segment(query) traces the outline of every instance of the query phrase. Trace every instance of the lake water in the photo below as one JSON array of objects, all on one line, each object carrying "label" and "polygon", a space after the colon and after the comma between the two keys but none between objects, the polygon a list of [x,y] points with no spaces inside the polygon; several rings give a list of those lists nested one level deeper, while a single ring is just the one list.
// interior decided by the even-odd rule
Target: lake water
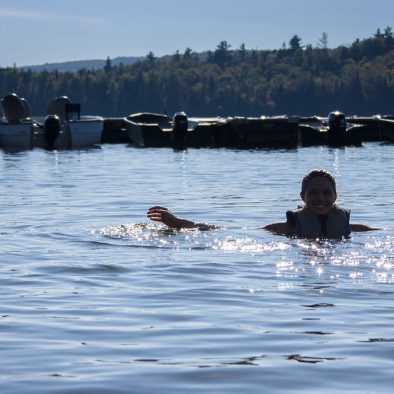
[{"label": "lake water", "polygon": [[[394,207],[394,146],[368,142],[361,148],[332,149],[325,147],[302,148],[295,150],[262,150],[248,151],[203,149],[175,152],[170,149],[139,149],[124,145],[107,145],[91,150],[52,152],[37,150],[14,153],[0,152],[1,201],[0,260],[0,393],[292,393],[391,393],[394,362]],[[337,177],[340,205],[352,208],[352,221],[380,227],[379,231],[353,234],[350,240],[321,242],[291,239],[270,234],[258,227],[285,219],[285,211],[299,205],[300,178],[309,170],[318,167],[326,168]],[[145,217],[148,206],[164,204],[183,217],[221,225],[226,228],[207,232],[166,230],[161,224],[149,222]]]}]

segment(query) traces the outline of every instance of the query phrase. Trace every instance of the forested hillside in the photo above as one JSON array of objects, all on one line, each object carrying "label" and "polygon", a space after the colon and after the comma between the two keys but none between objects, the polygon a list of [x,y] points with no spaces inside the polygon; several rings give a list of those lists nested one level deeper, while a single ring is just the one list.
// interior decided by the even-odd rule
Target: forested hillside
[{"label": "forested hillside", "polygon": [[387,27],[382,33],[379,29],[371,38],[355,41],[351,45],[327,48],[327,35],[323,34],[318,46],[303,46],[301,38],[295,35],[279,50],[247,50],[244,45],[235,50],[225,41],[220,42],[215,50],[197,54],[188,48],[183,53],[157,58],[150,52],[144,60],[128,65],[113,65],[109,58],[103,68],[98,70],[84,69],[74,72],[20,70],[16,67],[0,69],[0,95],[15,92],[29,101],[33,114],[43,114],[49,100],[56,96],[67,95],[75,102],[81,102],[83,114],[97,114],[105,116],[123,116],[136,112],[173,112],[183,110],[192,116],[252,116],[286,114],[293,115],[326,115],[329,111],[338,109],[349,115],[394,114],[394,36],[391,28]]}]

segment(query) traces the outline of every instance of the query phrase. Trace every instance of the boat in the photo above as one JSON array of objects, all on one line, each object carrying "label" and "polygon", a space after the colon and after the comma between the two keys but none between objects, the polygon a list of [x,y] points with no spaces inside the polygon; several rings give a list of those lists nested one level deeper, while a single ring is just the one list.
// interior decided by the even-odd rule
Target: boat
[{"label": "boat", "polygon": [[330,114],[325,118],[317,116],[299,118],[299,144],[304,147],[320,145],[327,145],[332,147],[355,146],[362,146],[362,135],[363,131],[361,125],[347,122],[344,114],[338,111],[328,113]]},{"label": "boat", "polygon": [[31,149],[33,146],[33,135],[35,127],[35,124],[29,116],[29,110],[27,101],[18,97],[15,93],[11,93],[4,96],[1,100],[1,105],[4,116],[0,120],[0,147],[7,149]]},{"label": "boat", "polygon": [[167,115],[152,113],[135,113],[126,117],[124,123],[129,140],[131,144],[142,147],[162,147],[171,146],[170,135],[166,130],[170,130],[170,123]]},{"label": "boat", "polygon": [[125,125],[128,137],[131,144],[142,147],[171,147],[177,149],[182,149],[190,147],[199,148],[213,146],[215,129],[215,122],[210,121],[199,118],[188,118],[185,112],[176,112],[171,120],[167,115],[152,113],[138,113],[129,115],[125,120]]},{"label": "boat", "polygon": [[239,117],[229,118],[223,123],[217,125],[216,136],[216,146],[241,149],[270,148],[297,148],[298,126],[299,121],[297,117],[280,116],[270,117],[260,116],[262,117]]},{"label": "boat", "polygon": [[[53,149],[75,149],[89,147],[100,144],[102,135],[104,119],[99,116],[95,116],[87,115],[81,116],[80,111],[80,103],[72,103],[67,96],[59,96],[50,101],[46,110],[47,115],[44,121],[52,116],[57,116],[60,123],[60,128],[59,133],[53,145]],[[34,145],[45,149],[48,145],[45,139],[45,133],[36,133],[35,138]]]}]

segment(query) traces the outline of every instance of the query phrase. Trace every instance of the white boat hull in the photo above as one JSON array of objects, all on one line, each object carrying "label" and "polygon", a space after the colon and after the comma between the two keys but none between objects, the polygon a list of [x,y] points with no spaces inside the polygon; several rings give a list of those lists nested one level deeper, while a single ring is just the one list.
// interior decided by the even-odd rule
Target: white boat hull
[{"label": "white boat hull", "polygon": [[0,147],[7,149],[33,149],[33,123],[28,122],[26,123],[19,123],[15,124],[2,122],[0,125]]},{"label": "white boat hull", "polygon": [[97,117],[82,117],[78,120],[72,120],[66,123],[66,132],[70,133],[71,147],[74,148],[87,147],[95,145],[102,143],[101,142],[103,127],[103,118]]},{"label": "white boat hull", "polygon": [[[71,120],[65,123],[61,126],[61,130],[54,144],[54,150],[71,149],[77,149],[101,144],[103,125],[103,118],[94,116],[85,116],[78,120]],[[44,136],[44,130],[40,129],[34,136],[34,147],[47,148]],[[40,118],[41,124],[44,120]]]}]

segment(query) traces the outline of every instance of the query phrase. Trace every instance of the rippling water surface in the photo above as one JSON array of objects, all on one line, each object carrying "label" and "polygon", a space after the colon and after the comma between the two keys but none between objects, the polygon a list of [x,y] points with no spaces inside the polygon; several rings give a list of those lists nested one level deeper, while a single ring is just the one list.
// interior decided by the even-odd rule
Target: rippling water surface
[{"label": "rippling water surface", "polygon": [[[391,393],[394,361],[393,303],[394,299],[393,146],[370,143],[361,148],[336,149],[306,148],[290,151],[191,150],[176,153],[169,149],[137,149],[122,145],[105,145],[97,149],[82,151],[49,152],[38,150],[15,153],[0,152],[1,201],[0,258],[0,393],[263,393],[301,392],[314,393]],[[270,222],[284,220],[285,211],[299,205],[300,180],[304,173],[315,167],[324,167],[337,177],[340,204],[352,209],[352,221],[380,227],[379,231],[354,234],[350,240],[316,242],[275,236],[258,228]],[[168,206],[180,216],[225,226],[215,231],[173,231],[145,219],[146,208],[158,204]]]}]

